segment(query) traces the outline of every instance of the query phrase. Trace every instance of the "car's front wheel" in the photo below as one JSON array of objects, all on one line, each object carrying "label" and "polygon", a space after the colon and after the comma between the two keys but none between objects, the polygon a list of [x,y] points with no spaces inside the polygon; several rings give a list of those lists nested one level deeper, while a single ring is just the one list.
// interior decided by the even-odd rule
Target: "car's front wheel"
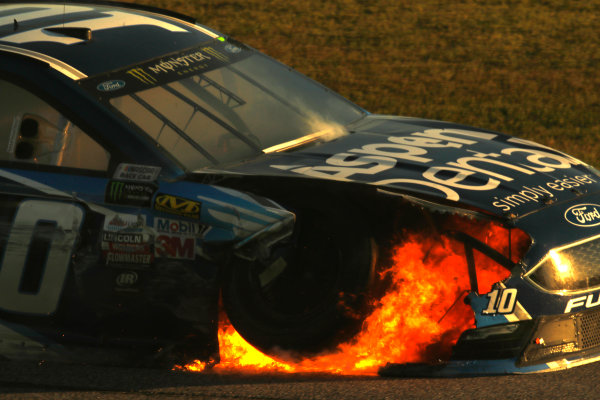
[{"label": "car's front wheel", "polygon": [[275,250],[268,263],[235,262],[226,271],[223,289],[223,300],[225,309],[234,327],[247,341],[264,351],[280,348],[301,355],[314,354],[331,348],[356,334],[365,315],[367,296],[375,262],[375,245],[364,228],[316,210],[304,210],[298,213],[297,223],[291,240]]}]

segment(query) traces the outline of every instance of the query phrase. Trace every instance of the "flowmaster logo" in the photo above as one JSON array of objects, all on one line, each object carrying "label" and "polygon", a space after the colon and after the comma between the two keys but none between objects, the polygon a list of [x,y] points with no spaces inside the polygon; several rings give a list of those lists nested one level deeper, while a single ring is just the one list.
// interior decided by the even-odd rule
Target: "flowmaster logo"
[{"label": "flowmaster logo", "polygon": [[600,205],[594,204],[579,204],[574,206],[573,206],[566,210],[564,216],[567,221],[573,225],[583,227],[591,227],[600,225]]}]

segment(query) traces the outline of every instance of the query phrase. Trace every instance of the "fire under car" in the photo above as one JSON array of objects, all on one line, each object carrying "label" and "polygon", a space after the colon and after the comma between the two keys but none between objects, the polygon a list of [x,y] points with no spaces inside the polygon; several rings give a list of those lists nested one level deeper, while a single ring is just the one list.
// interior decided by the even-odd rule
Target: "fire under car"
[{"label": "fire under car", "polygon": [[[563,369],[600,359],[600,175],[595,168],[552,148],[493,131],[446,122],[370,113],[305,76],[234,39],[176,13],[131,3],[71,2],[2,3],[0,10],[0,357],[12,360],[54,360],[79,363],[170,366],[197,360],[219,363],[218,324],[226,317],[245,340],[268,355],[283,351],[295,360],[338,351],[344,343],[357,343],[377,313],[391,305],[387,316],[395,320],[379,371],[380,375],[439,375],[523,373]],[[419,332],[419,340],[407,335],[409,325]],[[408,315],[427,319],[415,325]]]}]

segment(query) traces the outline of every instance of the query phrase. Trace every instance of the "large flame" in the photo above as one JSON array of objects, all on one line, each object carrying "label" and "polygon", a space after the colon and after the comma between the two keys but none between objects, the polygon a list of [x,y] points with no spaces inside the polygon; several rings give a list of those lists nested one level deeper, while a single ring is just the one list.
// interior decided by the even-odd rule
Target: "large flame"
[{"label": "large flame", "polygon": [[[340,344],[334,352],[292,363],[269,357],[247,343],[235,330],[226,318],[222,319],[219,330],[220,363],[211,366],[211,371],[250,372],[272,371],[287,372],[326,372],[338,374],[375,375],[380,367],[388,362],[396,363],[419,362],[435,363],[447,360],[461,332],[474,326],[473,310],[462,301],[471,288],[462,244],[442,236],[433,237],[422,234],[409,234],[401,244],[394,247],[390,266],[378,274],[388,285],[388,290],[381,298],[372,302],[373,310],[365,320],[361,332],[349,342]],[[493,224],[483,224],[475,231],[470,221],[468,233],[504,254],[512,254],[516,258],[530,241],[522,231],[512,230],[512,242],[520,244],[518,250],[509,252],[508,230]],[[480,294],[489,292],[493,284],[507,277],[509,272],[485,256],[475,253]],[[197,361],[185,366],[186,370],[201,371],[206,369],[207,363]]]}]

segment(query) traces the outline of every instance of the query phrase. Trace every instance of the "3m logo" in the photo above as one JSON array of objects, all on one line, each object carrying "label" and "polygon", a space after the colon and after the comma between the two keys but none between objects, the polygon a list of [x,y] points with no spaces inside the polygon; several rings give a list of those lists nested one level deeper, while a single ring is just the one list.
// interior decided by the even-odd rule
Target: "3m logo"
[{"label": "3m logo", "polygon": [[155,200],[155,208],[156,210],[179,215],[191,218],[199,218],[202,203],[170,195],[164,194],[159,194]]},{"label": "3m logo", "polygon": [[178,259],[188,259],[193,260],[195,257],[195,239],[190,237],[186,237],[163,235],[161,235],[156,238],[155,251],[157,257],[164,257]]},{"label": "3m logo", "polygon": [[134,68],[132,69],[127,71],[127,73],[137,79],[143,83],[151,85],[156,83],[159,81],[154,77],[152,76],[141,68]]}]

